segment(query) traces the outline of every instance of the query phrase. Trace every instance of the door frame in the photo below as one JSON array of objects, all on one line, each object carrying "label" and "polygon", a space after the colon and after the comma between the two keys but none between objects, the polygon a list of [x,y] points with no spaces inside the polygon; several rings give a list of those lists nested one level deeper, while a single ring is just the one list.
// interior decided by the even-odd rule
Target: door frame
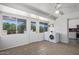
[{"label": "door frame", "polygon": [[69,21],[72,20],[78,20],[79,18],[79,17],[75,17],[77,18],[67,18],[67,32],[68,40],[70,43],[69,36]]}]

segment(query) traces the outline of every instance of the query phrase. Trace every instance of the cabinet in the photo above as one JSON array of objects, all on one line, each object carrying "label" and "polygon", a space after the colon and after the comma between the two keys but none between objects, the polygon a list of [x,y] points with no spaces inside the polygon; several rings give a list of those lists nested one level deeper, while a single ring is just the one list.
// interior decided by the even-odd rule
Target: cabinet
[{"label": "cabinet", "polygon": [[77,40],[79,37],[79,25],[77,25],[76,36]]}]

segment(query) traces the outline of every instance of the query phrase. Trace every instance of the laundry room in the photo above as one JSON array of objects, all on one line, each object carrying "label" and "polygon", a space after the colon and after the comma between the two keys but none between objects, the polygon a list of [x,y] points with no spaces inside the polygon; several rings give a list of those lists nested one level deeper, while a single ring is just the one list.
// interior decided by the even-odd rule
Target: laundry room
[{"label": "laundry room", "polygon": [[[63,54],[61,55],[66,54],[66,55],[71,54],[79,54],[78,50],[79,52],[78,44],[72,44],[75,42],[73,42],[70,40],[77,39],[76,41],[78,42],[78,36],[79,32],[78,34],[79,20],[78,22],[79,16],[78,17],[79,13],[79,3],[49,3],[0,3],[0,55],[30,55],[56,55],[54,54],[58,55]],[[73,43],[71,44],[70,43],[71,41]]]}]

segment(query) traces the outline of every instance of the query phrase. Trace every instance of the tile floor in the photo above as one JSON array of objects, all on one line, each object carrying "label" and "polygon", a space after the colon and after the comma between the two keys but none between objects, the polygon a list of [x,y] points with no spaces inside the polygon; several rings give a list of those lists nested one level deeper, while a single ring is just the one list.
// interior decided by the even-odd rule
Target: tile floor
[{"label": "tile floor", "polygon": [[51,42],[45,41],[39,41],[41,42],[36,42],[32,43],[22,46],[14,48],[9,49],[2,51],[0,51],[0,55],[79,55],[79,45],[75,45],[69,44],[58,43],[56,44]]}]

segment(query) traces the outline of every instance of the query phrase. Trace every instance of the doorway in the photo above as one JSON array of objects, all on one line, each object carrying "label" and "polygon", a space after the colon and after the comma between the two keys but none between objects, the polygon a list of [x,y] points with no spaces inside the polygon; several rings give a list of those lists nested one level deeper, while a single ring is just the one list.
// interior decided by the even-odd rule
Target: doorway
[{"label": "doorway", "polygon": [[72,19],[68,19],[68,32],[69,44],[70,44],[74,45],[79,44],[79,18],[70,18]]}]

